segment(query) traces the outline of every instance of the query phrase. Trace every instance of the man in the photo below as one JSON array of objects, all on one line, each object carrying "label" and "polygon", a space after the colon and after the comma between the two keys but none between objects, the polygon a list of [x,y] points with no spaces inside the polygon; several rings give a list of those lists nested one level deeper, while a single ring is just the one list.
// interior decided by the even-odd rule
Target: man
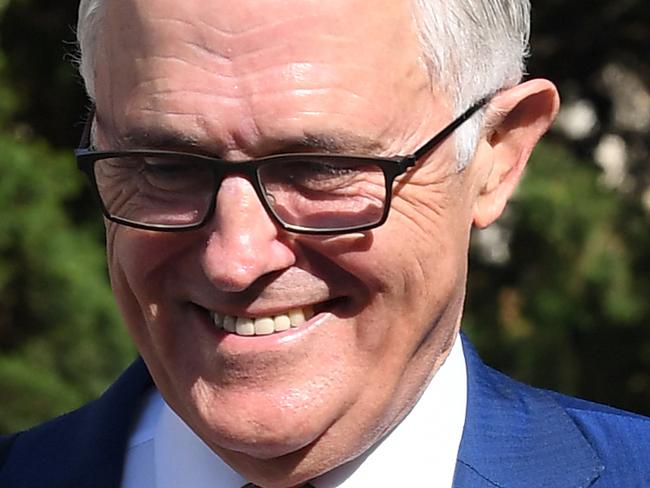
[{"label": "man", "polygon": [[648,486],[648,419],[525,387],[483,366],[459,332],[466,281],[468,244],[471,226],[485,227],[498,218],[514,190],[534,146],[552,122],[560,103],[554,85],[542,79],[519,84],[528,35],[528,4],[523,1],[478,1],[336,0],[317,2],[301,0],[84,0],[80,9],[81,70],[95,108],[77,159],[97,190],[106,219],[108,260],[112,285],[126,324],[145,363],[137,362],[96,404],[5,441],[1,486],[238,486],[250,482],[263,487],[329,486]]}]

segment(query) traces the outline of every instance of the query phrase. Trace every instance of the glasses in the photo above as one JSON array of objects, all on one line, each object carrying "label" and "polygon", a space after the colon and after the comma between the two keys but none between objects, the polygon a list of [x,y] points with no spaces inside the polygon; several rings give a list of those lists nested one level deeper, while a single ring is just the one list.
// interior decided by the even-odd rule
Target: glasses
[{"label": "glasses", "polygon": [[404,156],[379,157],[333,154],[299,153],[281,154],[245,161],[231,161],[195,154],[161,150],[94,151],[89,147],[94,108],[87,121],[79,147],[75,152],[78,166],[88,177],[106,218],[115,223],[145,230],[174,232],[197,229],[210,220],[215,210],[218,191],[223,180],[232,175],[242,175],[249,180],[268,215],[283,229],[294,233],[335,235],[368,230],[382,225],[388,217],[395,178],[404,173],[440,144],[490,100],[490,95],[478,101],[412,154]]}]

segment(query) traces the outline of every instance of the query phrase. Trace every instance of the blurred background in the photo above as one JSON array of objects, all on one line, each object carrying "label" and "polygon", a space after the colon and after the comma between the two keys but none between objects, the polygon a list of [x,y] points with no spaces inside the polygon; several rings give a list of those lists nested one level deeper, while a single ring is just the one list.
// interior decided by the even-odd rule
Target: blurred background
[{"label": "blurred background", "polygon": [[[532,55],[529,65],[529,75],[548,77],[559,85],[564,105],[556,125],[534,155],[521,188],[499,224],[475,234],[471,253],[470,280],[465,327],[487,362],[525,382],[650,415],[650,55],[650,9],[644,0],[572,1],[548,0],[534,4]],[[87,104],[81,82],[72,65],[77,2],[52,0],[0,0],[0,433],[25,428],[45,418],[62,413],[99,394],[136,355],[121,324],[107,281],[100,215],[70,153],[77,144]]]}]

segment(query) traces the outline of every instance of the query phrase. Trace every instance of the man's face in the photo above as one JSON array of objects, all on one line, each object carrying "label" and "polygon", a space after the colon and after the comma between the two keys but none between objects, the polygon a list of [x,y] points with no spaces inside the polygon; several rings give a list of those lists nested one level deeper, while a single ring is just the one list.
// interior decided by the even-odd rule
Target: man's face
[{"label": "man's face", "polygon": [[[165,400],[216,452],[254,481],[299,482],[354,457],[388,431],[408,411],[433,372],[445,358],[458,329],[464,293],[468,239],[475,188],[472,170],[455,173],[454,145],[451,139],[396,183],[390,217],[383,227],[361,234],[332,237],[301,236],[284,233],[268,217],[247,180],[236,175],[222,182],[213,219],[201,230],[171,234],[144,231],[108,224],[107,237],[111,281],[128,327]],[[332,150],[377,155],[408,154],[452,120],[450,108],[431,85],[420,53],[410,1],[202,0],[121,0],[108,2],[97,56],[97,138],[100,149],[156,147],[212,154],[227,159],[246,159],[280,152]],[[316,315],[299,327],[269,335],[246,337],[216,329],[211,316],[268,317],[311,308]]]}]

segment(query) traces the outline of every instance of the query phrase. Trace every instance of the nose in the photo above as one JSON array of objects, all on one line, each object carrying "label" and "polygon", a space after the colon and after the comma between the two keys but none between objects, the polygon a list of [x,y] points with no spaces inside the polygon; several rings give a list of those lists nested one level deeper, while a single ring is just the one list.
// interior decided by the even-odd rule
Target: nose
[{"label": "nose", "polygon": [[215,213],[208,227],[210,234],[202,258],[202,266],[207,276],[215,286],[224,291],[242,291],[263,275],[290,267],[295,261],[295,257],[288,245],[279,240],[279,230],[260,202],[252,185],[247,179],[239,176],[230,176],[223,181],[218,192]]}]

